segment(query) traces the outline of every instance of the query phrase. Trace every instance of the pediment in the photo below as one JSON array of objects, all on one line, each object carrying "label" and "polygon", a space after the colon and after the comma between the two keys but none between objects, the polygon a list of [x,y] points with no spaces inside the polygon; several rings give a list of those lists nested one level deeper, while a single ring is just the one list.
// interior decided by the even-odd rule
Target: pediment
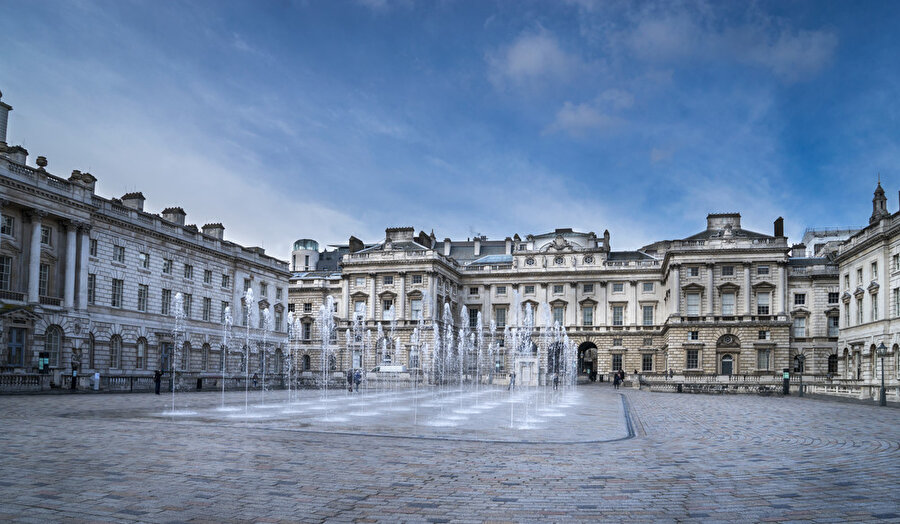
[{"label": "pediment", "polygon": [[276,312],[283,312],[285,308],[283,304],[279,303],[275,304],[274,308]]},{"label": "pediment", "polygon": [[765,281],[761,281],[756,283],[751,286],[754,290],[758,290],[775,289],[776,286],[770,282]]},{"label": "pediment", "polygon": [[872,281],[868,287],[867,288],[867,289],[870,294],[874,294],[878,292],[880,286],[878,282]]},{"label": "pediment", "polygon": [[592,306],[598,304],[598,302],[590,298],[585,298],[578,302],[578,303],[582,305],[583,306]]},{"label": "pediment", "polygon": [[20,308],[11,309],[0,313],[0,318],[8,319],[14,323],[25,323],[38,321],[42,319],[42,315],[24,307],[18,307]]},{"label": "pediment", "polygon": [[268,308],[270,304],[268,300],[269,299],[264,298],[260,300],[259,299],[258,304],[261,309],[266,309]]},{"label": "pediment", "polygon": [[682,290],[687,291],[704,291],[705,289],[706,288],[702,285],[697,283],[690,283],[682,286]]},{"label": "pediment", "polygon": [[423,293],[419,290],[412,290],[408,292],[407,293],[407,297],[412,298],[421,298],[423,297]]},{"label": "pediment", "polygon": [[10,253],[21,253],[21,248],[17,244],[4,238],[0,244],[0,248],[3,252]]},{"label": "pediment", "polygon": [[851,298],[851,294],[848,292],[850,291],[846,291],[842,294],[841,298],[843,302],[848,303],[850,303],[849,302]]},{"label": "pediment", "polygon": [[357,291],[349,295],[353,298],[361,298],[366,299],[368,298],[368,294],[362,291]]},{"label": "pediment", "polygon": [[861,287],[857,287],[853,294],[858,298],[862,297],[865,293],[865,292]]},{"label": "pediment", "polygon": [[562,299],[555,299],[553,300],[548,303],[552,306],[560,306],[564,307],[567,306],[568,302]]},{"label": "pediment", "polygon": [[739,290],[741,286],[739,286],[733,282],[724,282],[717,287],[722,292],[735,292]]},{"label": "pediment", "polygon": [[807,308],[803,307],[796,307],[790,311],[791,315],[794,316],[809,316],[810,312]]},{"label": "pediment", "polygon": [[830,307],[823,312],[827,316],[832,316],[839,315],[840,311],[838,307]]},{"label": "pediment", "polygon": [[396,297],[396,293],[393,292],[389,290],[385,290],[378,294],[378,296],[382,298],[387,297]]}]

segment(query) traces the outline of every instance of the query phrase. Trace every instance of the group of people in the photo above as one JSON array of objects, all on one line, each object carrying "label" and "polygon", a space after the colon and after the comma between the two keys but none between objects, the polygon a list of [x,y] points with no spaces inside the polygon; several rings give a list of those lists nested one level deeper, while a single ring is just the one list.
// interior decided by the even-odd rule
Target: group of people
[{"label": "group of people", "polygon": [[624,382],[625,378],[625,371],[620,369],[614,373],[613,378],[613,384],[615,389],[619,389],[620,384]]},{"label": "group of people", "polygon": [[360,369],[355,370],[349,369],[346,377],[348,388],[348,392],[354,392],[354,386],[355,384],[355,389],[358,393],[362,378],[362,374]]}]

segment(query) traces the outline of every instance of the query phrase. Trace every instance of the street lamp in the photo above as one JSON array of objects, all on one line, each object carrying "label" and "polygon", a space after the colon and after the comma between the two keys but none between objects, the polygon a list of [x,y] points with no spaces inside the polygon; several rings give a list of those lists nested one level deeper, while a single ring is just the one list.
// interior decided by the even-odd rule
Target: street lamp
[{"label": "street lamp", "polygon": [[881,360],[881,385],[879,399],[879,406],[886,406],[886,394],[884,378],[884,358],[887,352],[887,348],[882,341],[876,349],[877,354]]},{"label": "street lamp", "polygon": [[802,379],[804,369],[805,355],[799,353],[796,358],[798,362],[799,382],[799,397],[803,397],[804,393]]}]

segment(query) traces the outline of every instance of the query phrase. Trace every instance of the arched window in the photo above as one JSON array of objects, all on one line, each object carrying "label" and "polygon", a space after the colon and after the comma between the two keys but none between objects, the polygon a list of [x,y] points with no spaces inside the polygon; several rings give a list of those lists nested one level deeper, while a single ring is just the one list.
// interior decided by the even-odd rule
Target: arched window
[{"label": "arched window", "polygon": [[142,337],[137,340],[136,347],[136,369],[141,370],[146,369],[147,361],[147,342],[145,338]]},{"label": "arched window", "polygon": [[828,357],[828,374],[836,374],[838,371],[838,358],[836,354],[833,354]]},{"label": "arched window", "polygon": [[311,359],[309,355],[303,355],[302,360],[302,371],[310,371],[311,367]]},{"label": "arched window", "polygon": [[89,332],[87,342],[88,346],[87,347],[88,365],[90,369],[95,369],[95,338],[93,334]]},{"label": "arched window", "polygon": [[63,337],[61,327],[54,325],[48,327],[45,333],[45,339],[44,350],[49,353],[49,367],[59,367],[60,357],[60,352],[62,345],[62,341]]},{"label": "arched window", "polygon": [[190,342],[185,341],[182,345],[181,349],[180,362],[180,367],[182,371],[190,371],[191,361],[191,356],[192,348]]},{"label": "arched window", "polygon": [[202,345],[201,364],[201,371],[207,371],[208,369],[209,362],[210,344],[206,343]]},{"label": "arched window", "polygon": [[114,369],[121,369],[122,344],[122,338],[118,335],[113,335],[110,340],[109,347],[109,368]]},{"label": "arched window", "polygon": [[274,356],[274,372],[279,374],[283,372],[283,355],[281,349],[276,349]]}]

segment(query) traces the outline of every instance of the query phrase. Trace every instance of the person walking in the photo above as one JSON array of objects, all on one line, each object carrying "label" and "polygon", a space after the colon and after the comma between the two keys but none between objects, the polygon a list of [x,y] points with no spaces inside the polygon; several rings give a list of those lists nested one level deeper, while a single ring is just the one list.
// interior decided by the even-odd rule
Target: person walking
[{"label": "person walking", "polygon": [[508,391],[514,389],[515,387],[515,383],[516,375],[513,371],[509,376],[510,377],[508,387]]},{"label": "person walking", "polygon": [[157,369],[154,373],[155,394],[160,396],[160,390],[162,373],[161,370]]},{"label": "person walking", "polygon": [[620,376],[619,372],[614,373],[613,381],[614,389],[618,390],[619,388],[620,380]]},{"label": "person walking", "polygon": [[557,373],[555,374],[554,375],[553,382],[553,386],[554,390],[557,390],[558,389],[559,379],[559,374]]},{"label": "person walking", "polygon": [[355,385],[356,392],[359,392],[360,384],[361,384],[362,376],[361,370],[357,369],[353,377],[353,381]]},{"label": "person walking", "polygon": [[352,369],[348,369],[346,377],[348,388],[348,392],[352,393],[353,389],[354,373]]}]

